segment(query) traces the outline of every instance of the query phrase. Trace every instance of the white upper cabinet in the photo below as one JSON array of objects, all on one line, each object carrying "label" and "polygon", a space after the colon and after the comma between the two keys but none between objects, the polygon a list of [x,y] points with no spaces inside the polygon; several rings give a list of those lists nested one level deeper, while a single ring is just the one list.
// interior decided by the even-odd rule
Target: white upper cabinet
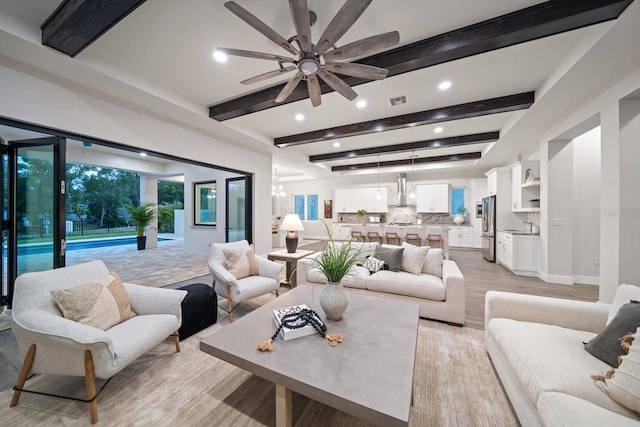
[{"label": "white upper cabinet", "polygon": [[527,161],[517,163],[513,165],[511,170],[512,178],[512,212],[540,212],[540,186],[539,173],[540,169],[538,161]]},{"label": "white upper cabinet", "polygon": [[491,170],[486,174],[487,178],[487,195],[491,196],[497,194],[497,179],[498,171],[496,170]]},{"label": "white upper cabinet", "polygon": [[388,188],[384,186],[379,187],[358,188],[352,189],[335,189],[335,208],[337,213],[354,213],[363,208],[368,213],[388,213]]},{"label": "white upper cabinet", "polygon": [[449,184],[431,184],[427,185],[416,185],[416,212],[423,213],[421,212],[430,213],[449,213]]}]

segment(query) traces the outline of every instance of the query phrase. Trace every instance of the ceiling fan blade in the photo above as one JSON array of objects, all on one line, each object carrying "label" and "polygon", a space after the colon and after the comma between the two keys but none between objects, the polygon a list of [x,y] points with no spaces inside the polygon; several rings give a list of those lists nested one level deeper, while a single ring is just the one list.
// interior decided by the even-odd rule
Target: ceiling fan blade
[{"label": "ceiling fan blade", "polygon": [[321,91],[317,76],[313,74],[307,76],[307,83],[309,95],[311,102],[314,107],[321,105]]},{"label": "ceiling fan blade", "polygon": [[355,22],[369,5],[372,0],[348,0],[337,13],[327,27],[316,45],[318,55],[322,55],[334,45]]},{"label": "ceiling fan blade", "polygon": [[317,75],[336,91],[346,98],[350,100],[354,99],[358,96],[356,92],[346,83],[341,79],[332,73],[328,71],[323,68],[318,71]]},{"label": "ceiling fan blade", "polygon": [[250,84],[262,81],[270,78],[275,77],[288,72],[295,70],[297,68],[294,66],[287,66],[289,67],[282,68],[261,74],[251,78],[244,80],[239,83],[244,84]]},{"label": "ceiling fan blade", "polygon": [[298,55],[299,53],[287,40],[262,21],[233,1],[227,1],[223,5],[233,13],[252,27],[271,40],[289,52],[294,55]]},{"label": "ceiling fan blade", "polygon": [[277,104],[286,100],[286,99],[303,79],[304,75],[300,70],[293,78],[292,77],[278,95],[275,101]]},{"label": "ceiling fan blade", "polygon": [[348,59],[366,54],[371,54],[394,46],[399,43],[399,31],[392,31],[390,32],[373,36],[353,42],[325,53],[323,57],[325,61],[332,61]]},{"label": "ceiling fan blade", "polygon": [[291,13],[295,26],[299,42],[303,52],[311,52],[312,48],[311,35],[309,9],[308,8],[307,0],[289,0]]},{"label": "ceiling fan blade", "polygon": [[325,70],[333,73],[337,73],[350,76],[373,80],[381,80],[387,77],[388,71],[387,69],[355,63],[326,62],[325,65]]},{"label": "ceiling fan blade", "polygon": [[216,48],[216,51],[224,53],[228,55],[239,56],[259,59],[272,60],[282,62],[294,63],[296,61],[292,58],[266,53],[251,51],[237,49],[227,48]]}]

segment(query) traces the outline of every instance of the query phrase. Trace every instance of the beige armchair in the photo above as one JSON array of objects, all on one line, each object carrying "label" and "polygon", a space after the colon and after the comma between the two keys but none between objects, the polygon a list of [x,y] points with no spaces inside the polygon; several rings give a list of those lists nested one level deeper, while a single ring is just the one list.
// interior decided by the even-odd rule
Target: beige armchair
[{"label": "beige armchair", "polygon": [[258,271],[256,275],[236,279],[227,269],[223,249],[249,249],[249,244],[246,239],[238,242],[224,243],[211,243],[208,263],[209,269],[213,277],[213,286],[217,294],[227,299],[227,309],[222,308],[228,313],[229,321],[233,322],[233,310],[240,303],[264,294],[275,292],[277,297],[280,284],[280,274],[285,265],[283,265],[266,259],[260,256],[255,256]]},{"label": "beige armchair", "polygon": [[22,391],[29,392],[24,386],[29,373],[60,375],[85,376],[92,424],[98,422],[95,378],[109,379],[171,335],[175,337],[176,351],[180,351],[177,331],[182,321],[181,303],[187,291],[154,288],[123,283],[131,304],[131,309],[138,315],[105,330],[64,318],[52,299],[50,290],[70,288],[98,280],[110,272],[102,261],[97,260],[78,265],[46,271],[21,274],[16,280],[12,312],[12,329],[24,360],[10,407],[17,406]]}]

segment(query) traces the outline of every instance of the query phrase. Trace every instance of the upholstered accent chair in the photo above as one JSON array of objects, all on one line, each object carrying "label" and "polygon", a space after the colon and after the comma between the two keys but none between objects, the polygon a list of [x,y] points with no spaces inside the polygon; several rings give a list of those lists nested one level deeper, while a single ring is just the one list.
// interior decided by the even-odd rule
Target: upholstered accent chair
[{"label": "upholstered accent chair", "polygon": [[400,245],[401,243],[401,239],[399,233],[399,227],[396,225],[386,225],[385,228],[385,242],[388,244]]},{"label": "upholstered accent chair", "polygon": [[382,233],[381,232],[381,228],[379,224],[367,224],[366,227],[366,232],[367,240],[370,241],[376,241],[381,244],[383,239]]},{"label": "upholstered accent chair", "polygon": [[95,378],[109,379],[170,336],[174,335],[176,351],[181,351],[177,333],[182,321],[181,303],[187,291],[156,288],[123,283],[124,290],[136,315],[105,330],[65,318],[52,298],[51,290],[66,289],[99,281],[110,272],[102,260],[46,271],[25,273],[16,278],[12,312],[12,330],[18,343],[24,361],[10,406],[17,406],[22,391],[29,392],[24,386],[29,373],[78,376],[85,376],[91,423],[98,422]]},{"label": "upholstered accent chair", "polygon": [[440,226],[428,226],[426,230],[426,244],[427,246],[443,248],[443,228]]},{"label": "upholstered accent chair", "polygon": [[405,241],[408,243],[414,244],[421,247],[422,230],[422,226],[407,226],[405,229]]},{"label": "upholstered accent chair", "polygon": [[221,307],[228,313],[229,321],[233,322],[233,311],[240,303],[264,294],[275,292],[277,297],[280,284],[280,273],[285,266],[260,256],[255,256],[255,261],[257,265],[257,274],[237,279],[228,269],[223,249],[247,251],[250,247],[247,240],[228,243],[211,243],[208,264],[210,272],[213,277],[213,286],[218,296],[226,297],[227,303],[227,308]]}]

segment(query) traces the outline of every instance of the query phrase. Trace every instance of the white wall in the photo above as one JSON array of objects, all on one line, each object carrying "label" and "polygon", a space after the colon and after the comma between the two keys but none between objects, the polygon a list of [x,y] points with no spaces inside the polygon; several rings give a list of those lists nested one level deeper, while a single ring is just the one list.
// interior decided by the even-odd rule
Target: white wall
[{"label": "white wall", "polygon": [[595,258],[600,256],[600,216],[601,160],[601,130],[599,126],[576,138],[572,141],[573,151],[573,231],[573,277],[575,283],[590,284],[597,285],[599,280],[599,265],[596,265]]},{"label": "white wall", "polygon": [[[622,265],[629,262],[620,254],[621,246],[621,236],[624,232],[621,227],[621,215],[614,215],[609,212],[620,212],[621,200],[628,200],[628,204],[639,199],[640,194],[637,190],[637,182],[632,191],[622,185],[620,169],[627,162],[634,162],[637,170],[637,155],[624,160],[623,155],[629,146],[625,147],[621,142],[621,119],[620,100],[640,89],[640,67],[637,67],[600,92],[592,95],[582,106],[547,130],[541,137],[541,176],[542,184],[541,191],[543,200],[556,190],[551,184],[547,185],[550,171],[548,162],[549,142],[598,116],[601,127],[601,182],[600,201],[602,214],[600,220],[600,275],[599,300],[608,303],[612,302],[617,288],[621,282],[620,274]],[[552,260],[551,251],[552,243],[548,240],[551,235],[551,216],[548,211],[548,203],[543,206],[541,214],[541,238],[542,245],[541,272],[547,271]],[[622,131],[629,131],[629,137],[637,143],[638,135],[634,124]],[[632,283],[640,284],[640,277],[636,275],[624,279]],[[638,264],[637,250],[628,252],[636,255],[634,264]]]},{"label": "white wall", "polygon": [[620,103],[620,190],[621,194],[619,214],[620,222],[620,262],[619,277],[620,283],[628,283],[640,286],[640,260],[638,248],[640,247],[640,119],[640,95],[633,99],[623,99]]},{"label": "white wall", "polygon": [[[249,150],[176,125],[169,120],[162,120],[104,100],[94,91],[89,94],[46,80],[46,73],[28,73],[29,69],[10,68],[0,65],[0,116],[57,129],[163,153],[187,159],[254,173],[254,242],[257,253],[267,253],[271,248],[271,201],[270,192],[271,170],[271,155]],[[201,245],[205,240],[198,240],[197,245]]]}]

